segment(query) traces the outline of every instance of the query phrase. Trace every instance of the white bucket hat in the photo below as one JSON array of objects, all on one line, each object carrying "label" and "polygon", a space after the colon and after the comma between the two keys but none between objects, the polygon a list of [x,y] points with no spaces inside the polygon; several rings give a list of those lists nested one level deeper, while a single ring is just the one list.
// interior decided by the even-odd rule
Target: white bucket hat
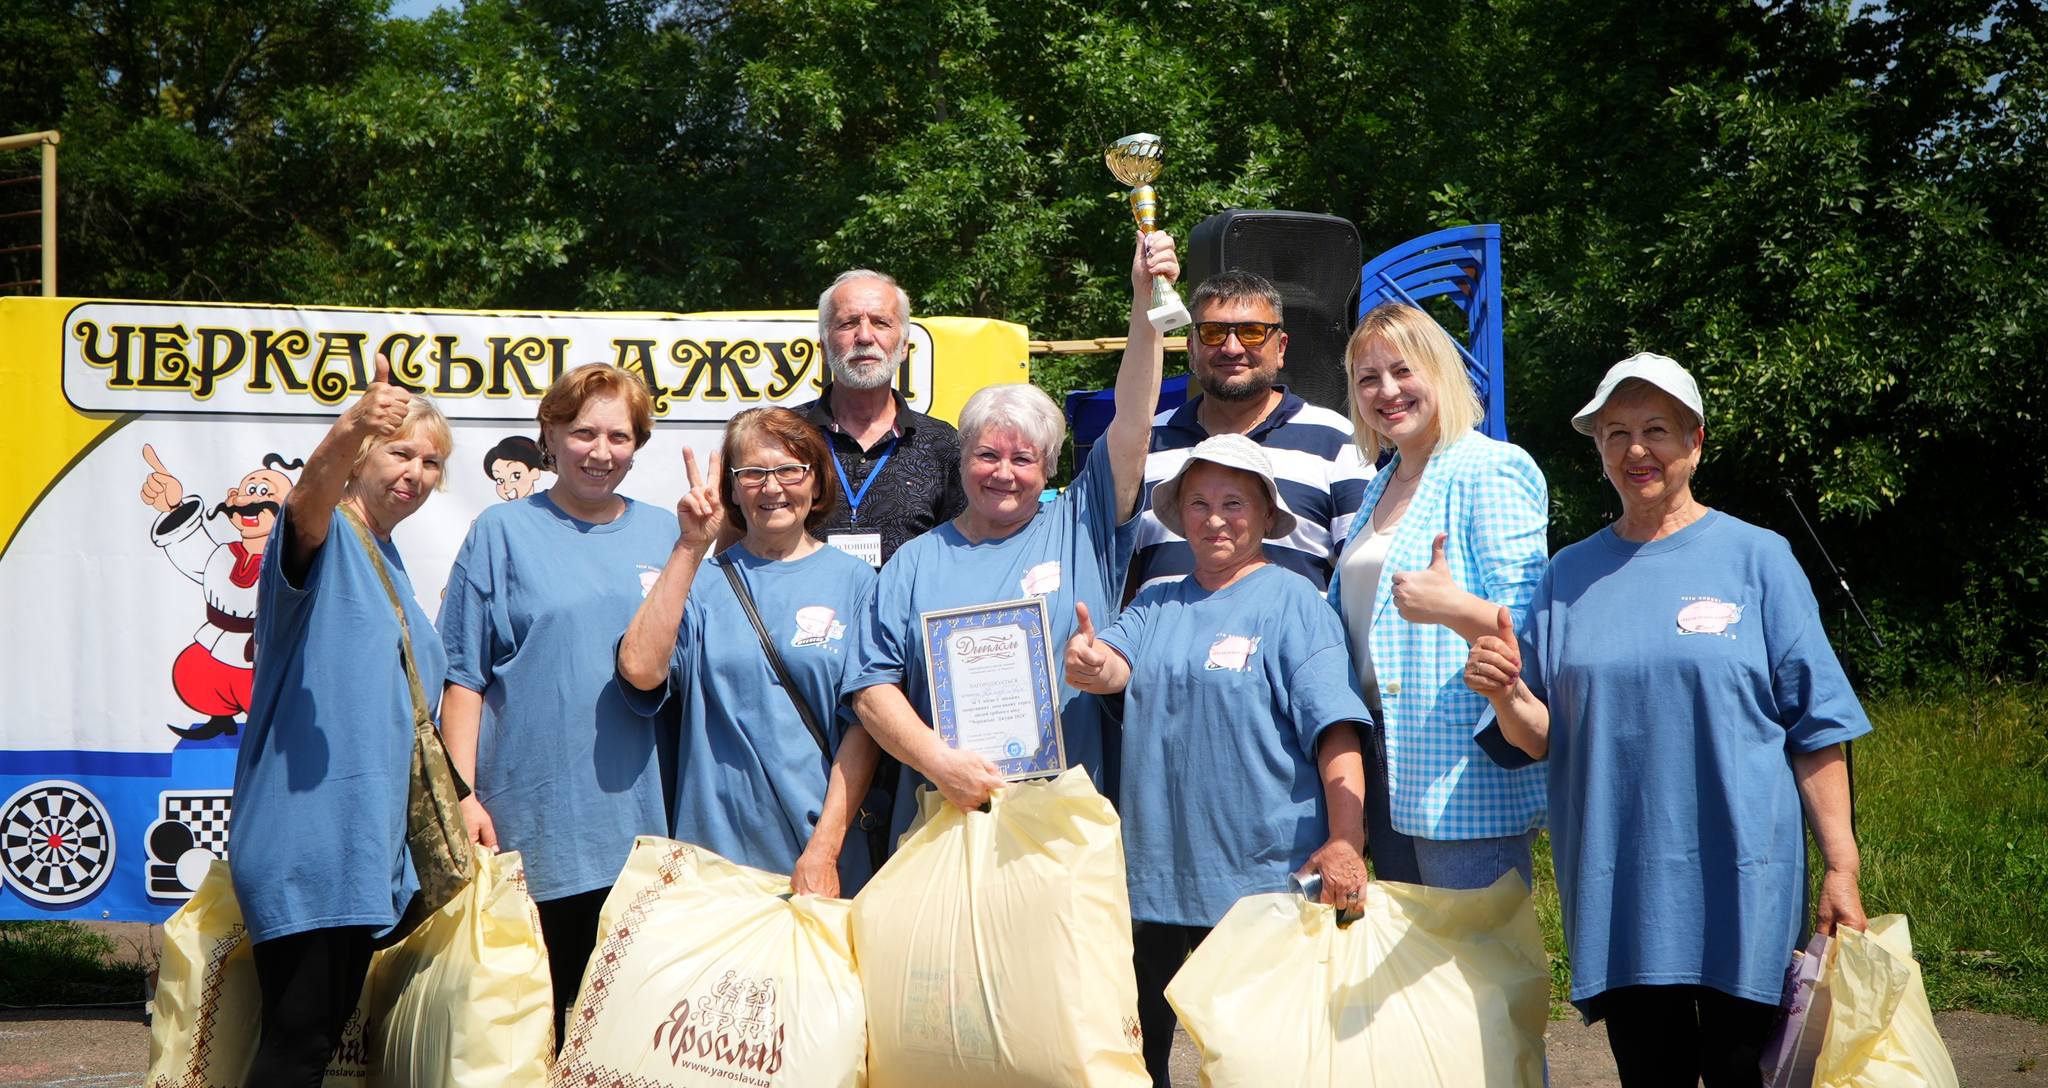
[{"label": "white bucket hat", "polygon": [[1634,355],[1615,364],[1606,372],[1593,397],[1572,419],[1573,426],[1579,433],[1594,435],[1594,417],[1623,382],[1633,379],[1645,381],[1670,395],[1691,410],[1700,421],[1704,423],[1703,402],[1694,379],[1678,362],[1666,356],[1647,352]]},{"label": "white bucket hat", "polygon": [[1297,519],[1280,498],[1268,458],[1259,445],[1243,435],[1228,433],[1207,438],[1195,447],[1181,467],[1173,476],[1157,484],[1151,492],[1151,507],[1161,524],[1176,535],[1185,537],[1178,496],[1181,480],[1199,460],[1252,474],[1260,480],[1273,511],[1272,523],[1265,535],[1265,539],[1281,539],[1291,534],[1297,525]]}]

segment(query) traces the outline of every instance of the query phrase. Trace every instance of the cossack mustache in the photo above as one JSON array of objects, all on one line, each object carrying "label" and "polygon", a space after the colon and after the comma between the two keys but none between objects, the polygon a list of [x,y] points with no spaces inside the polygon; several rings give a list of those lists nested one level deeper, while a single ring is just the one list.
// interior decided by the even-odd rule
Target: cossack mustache
[{"label": "cossack mustache", "polygon": [[236,506],[231,506],[225,502],[220,503],[210,512],[209,517],[219,517],[225,515],[244,517],[255,517],[266,511],[277,516],[281,511],[281,504],[270,499],[258,502]]}]

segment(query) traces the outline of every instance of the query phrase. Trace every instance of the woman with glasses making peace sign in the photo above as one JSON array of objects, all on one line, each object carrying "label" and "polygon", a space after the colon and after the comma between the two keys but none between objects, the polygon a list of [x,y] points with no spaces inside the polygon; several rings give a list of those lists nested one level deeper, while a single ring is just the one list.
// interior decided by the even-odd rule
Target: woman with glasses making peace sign
[{"label": "woman with glasses making peace sign", "polygon": [[[870,875],[864,836],[846,834],[875,769],[879,750],[861,726],[839,711],[839,685],[848,660],[848,629],[868,608],[877,575],[867,563],[821,543],[813,534],[832,512],[831,453],[817,429],[788,409],[770,407],[745,411],[728,422],[721,451],[701,473],[693,452],[685,451],[690,490],[677,505],[680,538],[617,648],[617,666],[632,705],[651,716],[673,699],[682,718],[672,835],[746,865],[791,876],[795,893],[851,897]],[[706,562],[728,522],[744,529],[738,542]]]}]

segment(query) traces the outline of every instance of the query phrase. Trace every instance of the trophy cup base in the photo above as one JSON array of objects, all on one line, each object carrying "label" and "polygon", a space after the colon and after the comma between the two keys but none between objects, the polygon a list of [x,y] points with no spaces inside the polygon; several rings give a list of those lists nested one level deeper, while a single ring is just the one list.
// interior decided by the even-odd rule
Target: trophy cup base
[{"label": "trophy cup base", "polygon": [[1182,301],[1176,295],[1169,295],[1167,299],[1149,309],[1146,314],[1148,321],[1155,330],[1162,335],[1191,323],[1191,316]]}]

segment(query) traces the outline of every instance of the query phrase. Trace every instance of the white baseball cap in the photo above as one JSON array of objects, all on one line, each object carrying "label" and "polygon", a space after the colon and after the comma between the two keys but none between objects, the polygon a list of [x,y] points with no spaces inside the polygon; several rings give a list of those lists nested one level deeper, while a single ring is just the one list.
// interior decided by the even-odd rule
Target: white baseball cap
[{"label": "white baseball cap", "polygon": [[1584,435],[1594,435],[1594,417],[1623,382],[1633,379],[1645,381],[1672,396],[1689,409],[1704,424],[1703,402],[1694,379],[1678,362],[1666,356],[1646,352],[1634,355],[1615,364],[1606,372],[1593,397],[1572,419],[1573,427]]},{"label": "white baseball cap", "polygon": [[1203,461],[1252,474],[1261,480],[1273,512],[1272,522],[1264,539],[1281,539],[1293,533],[1298,521],[1280,498],[1269,461],[1260,445],[1240,434],[1227,433],[1206,438],[1192,450],[1187,459],[1174,475],[1156,485],[1151,494],[1152,510],[1162,525],[1174,534],[1186,537],[1178,497],[1180,482],[1196,462]]}]

